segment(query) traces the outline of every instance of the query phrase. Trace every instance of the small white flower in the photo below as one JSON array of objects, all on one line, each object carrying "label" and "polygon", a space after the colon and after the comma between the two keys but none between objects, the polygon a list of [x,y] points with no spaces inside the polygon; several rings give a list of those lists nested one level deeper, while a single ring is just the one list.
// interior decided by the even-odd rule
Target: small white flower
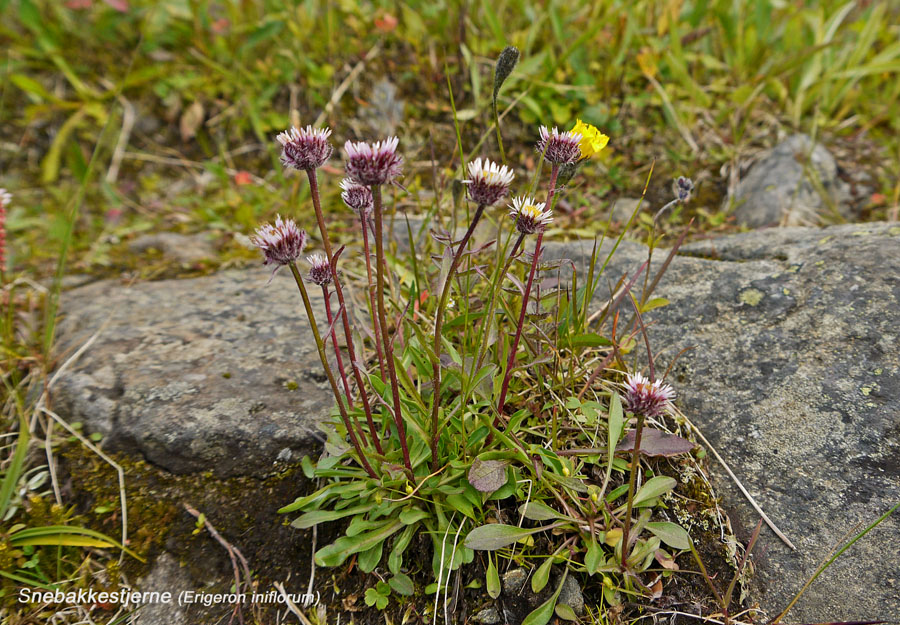
[{"label": "small white flower", "polygon": [[534,197],[524,196],[513,197],[513,204],[510,205],[510,209],[509,215],[516,220],[516,227],[519,232],[523,234],[533,234],[542,230],[547,225],[552,222],[552,211],[545,209],[545,203],[541,203],[535,202]]},{"label": "small white flower", "polygon": [[469,163],[467,167],[469,179],[462,182],[468,185],[468,193],[471,200],[485,206],[491,206],[507,194],[511,183],[514,178],[514,174],[511,169],[504,165],[502,166],[487,159],[478,158]]}]

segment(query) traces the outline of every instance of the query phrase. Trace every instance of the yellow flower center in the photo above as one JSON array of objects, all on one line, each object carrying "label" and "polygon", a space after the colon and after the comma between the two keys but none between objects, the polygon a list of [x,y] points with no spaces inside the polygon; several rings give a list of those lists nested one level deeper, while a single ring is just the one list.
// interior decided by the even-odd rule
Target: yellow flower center
[{"label": "yellow flower center", "polygon": [[519,212],[520,216],[529,217],[533,219],[539,219],[543,213],[541,209],[534,205],[528,204],[522,206]]}]

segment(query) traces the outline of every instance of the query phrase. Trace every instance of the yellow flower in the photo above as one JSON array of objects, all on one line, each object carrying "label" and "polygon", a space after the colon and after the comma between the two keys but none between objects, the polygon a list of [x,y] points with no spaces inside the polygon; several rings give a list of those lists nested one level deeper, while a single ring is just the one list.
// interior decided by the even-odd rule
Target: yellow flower
[{"label": "yellow flower", "polygon": [[579,145],[582,158],[588,158],[601,151],[605,148],[609,141],[609,137],[601,132],[595,126],[582,122],[579,118],[571,132],[581,134],[582,138]]}]

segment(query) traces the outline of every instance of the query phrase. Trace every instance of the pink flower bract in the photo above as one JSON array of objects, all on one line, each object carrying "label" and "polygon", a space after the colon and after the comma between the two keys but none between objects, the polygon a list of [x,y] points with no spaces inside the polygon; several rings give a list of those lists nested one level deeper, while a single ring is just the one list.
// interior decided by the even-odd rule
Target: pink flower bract
[{"label": "pink flower bract", "polygon": [[671,386],[663,383],[659,380],[652,382],[640,373],[627,374],[624,386],[624,402],[627,410],[635,414],[641,414],[646,417],[652,418],[663,414],[667,409],[675,396],[675,392]]},{"label": "pink flower bract", "polygon": [[348,160],[346,166],[347,173],[351,179],[359,184],[369,186],[389,183],[400,174],[403,158],[396,152],[400,140],[395,137],[389,137],[388,139],[371,144],[364,142],[356,142],[348,141],[344,144]]}]

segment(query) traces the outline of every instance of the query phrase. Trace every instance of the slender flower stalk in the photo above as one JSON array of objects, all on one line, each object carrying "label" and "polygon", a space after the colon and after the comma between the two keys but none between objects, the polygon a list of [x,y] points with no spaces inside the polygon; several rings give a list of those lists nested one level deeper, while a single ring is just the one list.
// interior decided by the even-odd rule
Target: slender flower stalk
[{"label": "slender flower stalk", "polygon": [[315,254],[306,258],[311,266],[308,277],[311,282],[321,287],[325,304],[326,318],[329,325],[330,336],[338,368],[346,396],[349,408],[353,410],[353,401],[352,396],[345,372],[340,348],[337,343],[336,333],[334,327],[334,321],[331,309],[329,285],[333,279],[328,261],[321,254]]},{"label": "slender flower stalk", "polygon": [[294,261],[288,263],[301,294],[320,359],[336,399],[341,417],[362,466],[373,479],[379,478],[368,461],[364,453],[340,396],[340,391],[334,376],[328,364],[324,344],[318,330],[313,311],[303,279]]},{"label": "slender flower stalk", "polygon": [[382,224],[383,223],[381,186],[376,184],[372,186],[374,205],[375,237],[376,249],[376,296],[378,317],[382,336],[387,367],[390,379],[393,398],[393,414],[401,445],[404,461],[410,481],[415,481],[406,438],[406,431],[402,416],[399,392],[399,386],[394,363],[392,343],[389,336],[384,301],[384,271],[385,263],[384,258]]},{"label": "slender flower stalk", "polygon": [[640,445],[645,417],[657,417],[666,411],[675,395],[672,387],[657,380],[652,382],[640,374],[628,374],[624,387],[624,402],[626,410],[636,415],[637,419],[627,502],[627,506],[622,539],[622,567],[625,568],[629,554],[629,535],[632,519],[632,507],[640,458]]},{"label": "slender flower stalk", "polygon": [[[497,406],[497,415],[494,421],[494,427],[498,427],[504,411],[505,401],[515,361],[516,353],[521,336],[525,320],[530,292],[532,287],[541,250],[544,227],[551,219],[549,210],[545,215],[541,209],[531,210],[536,208],[534,204],[529,205],[521,204],[518,211],[517,228],[521,234],[533,232],[532,228],[539,228],[531,266],[528,279],[523,296],[522,306],[513,342],[511,346],[506,369]],[[552,163],[548,195],[545,206],[551,207],[560,164]]]},{"label": "slender flower stalk", "polygon": [[363,240],[367,277],[367,287],[366,292],[369,314],[375,337],[375,346],[382,380],[386,379],[386,374],[380,336],[380,331],[376,316],[374,298],[374,283],[371,266],[371,254],[369,244],[369,227],[372,222],[373,198],[371,189],[354,181],[350,178],[345,178],[340,185],[342,192],[341,196],[345,204],[359,215]]},{"label": "slender flower stalk", "polygon": [[468,228],[452,258],[448,273],[444,281],[436,313],[433,349],[434,353],[433,370],[433,396],[431,426],[431,452],[432,460],[431,467],[432,473],[438,469],[438,416],[440,403],[441,375],[440,359],[442,348],[442,332],[444,313],[454,276],[467,245],[486,207],[495,203],[505,196],[514,177],[512,170],[505,166],[501,166],[486,159],[479,158],[468,165],[469,179],[463,182],[467,185],[469,197],[477,203],[477,209]]},{"label": "slender flower stalk", "polygon": [[[336,332],[334,326],[334,320],[331,307],[330,298],[331,294],[327,286],[322,285],[322,289],[326,313],[326,320],[329,325],[331,340],[335,354],[338,369],[347,398],[348,406],[352,411],[353,405],[352,394],[347,379],[339,346],[337,343]],[[370,436],[377,441],[377,432],[370,432]]]},{"label": "slender flower stalk", "polygon": [[363,406],[369,429],[374,439],[373,442],[378,453],[383,455],[383,451],[374,422],[368,397],[361,374],[357,365],[357,360],[350,326],[348,313],[337,271],[320,201],[316,170],[312,168],[306,170],[310,186],[311,195],[318,225],[326,255],[331,270],[334,287],[338,299],[351,366]]},{"label": "slender flower stalk", "polygon": [[6,209],[9,205],[12,199],[11,194],[7,192],[5,188],[0,188],[0,280],[4,279],[7,271],[6,264]]},{"label": "slender flower stalk", "polygon": [[440,357],[442,349],[442,329],[445,310],[454,274],[464,251],[472,234],[484,211],[485,205],[479,204],[468,228],[452,258],[449,270],[444,282],[436,312],[433,348],[434,353],[433,370],[433,396],[431,422],[431,472],[438,471],[438,416],[440,403],[441,373]]}]

